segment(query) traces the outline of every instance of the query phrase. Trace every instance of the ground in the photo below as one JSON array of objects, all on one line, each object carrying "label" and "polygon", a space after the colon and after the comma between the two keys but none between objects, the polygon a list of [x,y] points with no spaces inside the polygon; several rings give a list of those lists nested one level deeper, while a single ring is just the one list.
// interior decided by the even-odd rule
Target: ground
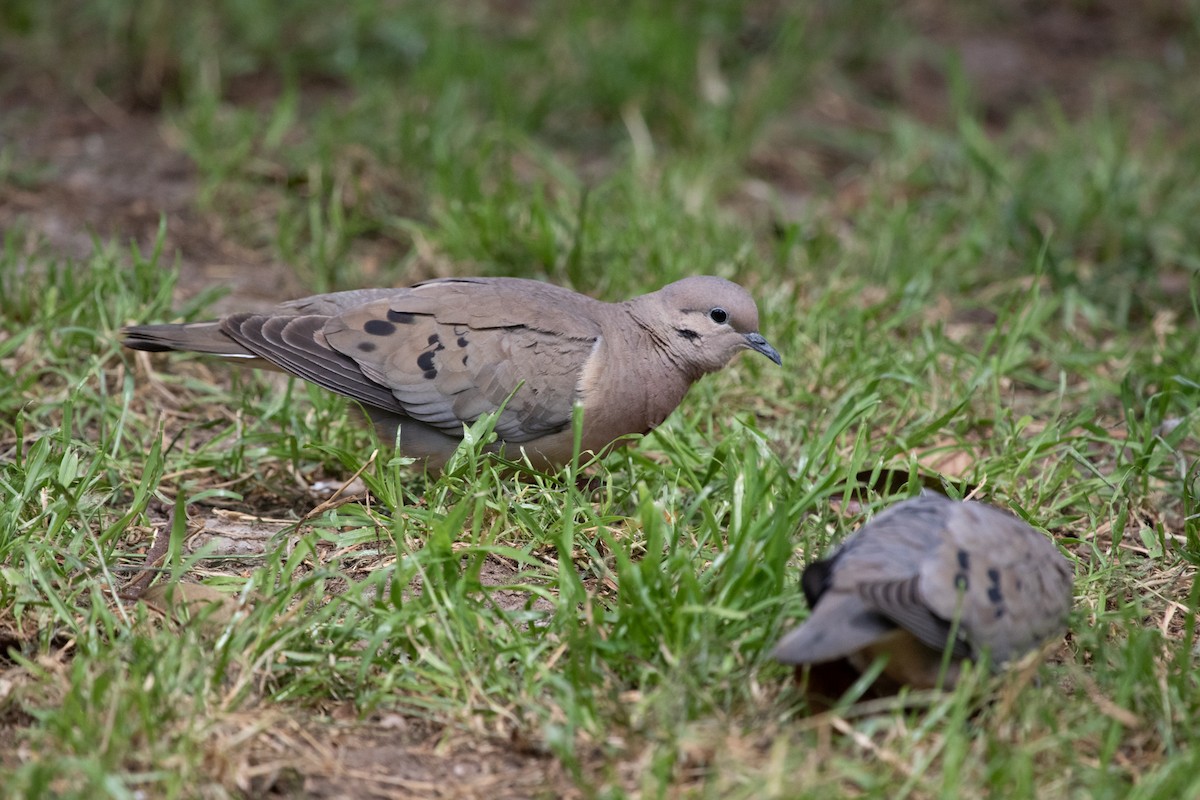
[{"label": "ground", "polygon": [[[17,45],[0,50],[0,71],[11,70],[0,88],[0,231],[20,231],[26,261],[91,259],[100,242],[132,243],[147,253],[161,240],[163,267],[177,268],[176,308],[216,286],[226,290],[205,313],[258,308],[323,287],[322,257],[354,261],[357,282],[411,280],[463,270],[452,246],[432,246],[411,228],[390,223],[421,194],[403,181],[404,166],[373,170],[384,157],[346,149],[333,176],[283,174],[269,151],[244,170],[267,187],[227,193],[218,171],[194,156],[196,135],[174,104],[170,68],[161,83],[116,82],[84,90]],[[731,177],[722,175],[713,214],[753,234],[766,252],[799,229],[811,265],[834,269],[822,254],[855,238],[849,232],[878,208],[873,192],[890,166],[852,136],[876,136],[902,118],[949,137],[966,116],[980,122],[980,136],[999,140],[1043,112],[1049,129],[1096,115],[1097,96],[1135,119],[1129,135],[1184,139],[1166,99],[1146,90],[1145,64],[1186,60],[1178,40],[1184,4],[1153,2],[1131,16],[1121,4],[1000,2],[976,14],[933,0],[913,0],[894,21],[909,33],[894,39],[862,19],[836,34],[864,48],[813,72],[815,88],[763,125]],[[654,769],[648,748],[579,736],[573,762],[558,757],[516,710],[444,713],[433,706],[423,719],[418,698],[396,710],[343,699],[335,690],[300,704],[239,701],[193,732],[209,785],[249,797],[591,797],[598,785],[636,795]],[[286,459],[272,477],[247,487],[239,501],[192,508],[186,550],[213,560],[192,571],[190,580],[249,580],[275,546],[324,498],[307,490],[320,480],[349,478],[324,461],[285,481]],[[720,712],[688,728],[694,739],[678,745],[669,796],[736,794],[736,780],[706,785],[720,764],[771,772],[779,720],[741,716],[724,731]],[[49,696],[69,694],[74,638],[44,642],[45,633],[0,617],[0,641],[32,654],[37,668],[0,661],[0,766],[12,770],[32,760],[25,731],[37,727],[33,718],[5,700],[36,673]],[[319,206],[321,179],[338,185],[346,197],[378,188],[390,209],[299,273],[285,255],[317,251],[315,230],[289,251],[275,229],[293,196]],[[1074,507],[1064,500],[1044,526],[1062,522],[1068,549],[1083,561],[1114,548],[1148,557],[1187,539],[1188,507],[1173,500],[1156,509],[1149,489],[1117,529],[1069,527]],[[1151,594],[1144,626],[1178,642],[1191,635],[1194,569],[1185,561],[1161,566],[1146,562],[1146,575],[1108,591],[1103,569],[1087,578],[1080,621],[1115,606],[1132,584]],[[357,89],[328,75],[286,83],[268,67],[228,80],[224,100],[233,109],[270,109],[290,90],[301,109],[352,104]],[[965,439],[985,450],[1003,422],[989,419],[967,434],[896,448],[937,475],[978,488],[987,484]],[[478,564],[478,580],[503,612],[554,614],[547,594],[522,589],[534,567],[503,553],[487,553]],[[1134,714],[1108,684],[1083,688],[1105,717],[1146,734],[1121,740],[1116,770],[1136,776],[1143,760],[1158,764],[1170,738]],[[1056,362],[1040,365],[1035,353],[1021,379],[1004,384],[1008,407],[1034,409],[1023,436],[1068,436],[1035,410],[1060,387]],[[905,776],[915,797],[934,794],[893,730],[880,736],[854,728],[838,716],[835,731]],[[943,296],[926,311],[927,322],[966,342],[985,341],[1002,313]],[[587,140],[566,140],[548,113],[546,148],[599,186],[622,157]],[[180,433],[198,450],[207,438],[191,406],[172,410],[174,387],[156,388],[142,381],[136,391],[167,418],[167,438]],[[1145,309],[1135,302],[1113,311],[1148,320],[1144,336],[1162,340],[1197,325],[1186,304]],[[1116,463],[1129,433],[1117,401],[1098,409],[1092,434],[1112,437],[1101,463]],[[537,11],[520,2],[468,5],[494,22],[514,38]],[[1194,267],[1183,258],[1154,271],[1153,283],[1163,295],[1184,296],[1196,282]],[[170,508],[156,501],[126,534],[130,553],[144,555]],[[749,398],[755,387],[723,389],[727,407],[749,408],[769,432],[783,405]],[[384,547],[363,553],[327,591],[404,560]],[[1065,687],[1087,684],[1069,642],[1050,652]],[[531,150],[506,155],[517,178],[554,173]],[[778,9],[764,2],[747,10],[747,52]],[[867,284],[843,300],[869,310],[895,295]],[[1079,237],[1080,262],[1100,265],[1113,242]],[[223,370],[188,364],[177,371],[198,383],[229,385]],[[413,214],[424,223],[444,225],[463,209],[448,202]],[[342,543],[323,539],[313,547],[314,561],[346,557]],[[539,246],[536,242],[496,248],[495,268]],[[0,454],[11,461],[19,437],[0,428]],[[599,575],[583,574],[584,589],[598,596],[611,589]],[[539,224],[519,215],[493,224],[528,231]],[[556,565],[552,546],[523,551],[529,558]],[[798,444],[775,444],[784,463],[797,463]],[[909,175],[908,197],[938,190]],[[855,520],[859,504],[835,505],[834,517]],[[491,221],[458,216],[485,239]],[[619,111],[635,143],[638,126],[628,105]],[[834,142],[812,132],[833,126],[847,138]],[[808,408],[832,407],[818,385]],[[822,344],[815,334],[795,340],[815,352]],[[664,141],[667,124],[651,115],[649,124]],[[998,296],[1022,282],[995,280]],[[150,603],[165,626],[173,611]],[[552,258],[545,273],[571,272]],[[1170,249],[1170,231],[1151,243]],[[803,378],[771,379],[778,389]],[[826,303],[811,287],[804,300]],[[345,200],[351,212],[371,201]],[[155,763],[134,753],[127,763]],[[804,769],[831,769],[809,759]],[[973,156],[988,160],[986,143]]]}]

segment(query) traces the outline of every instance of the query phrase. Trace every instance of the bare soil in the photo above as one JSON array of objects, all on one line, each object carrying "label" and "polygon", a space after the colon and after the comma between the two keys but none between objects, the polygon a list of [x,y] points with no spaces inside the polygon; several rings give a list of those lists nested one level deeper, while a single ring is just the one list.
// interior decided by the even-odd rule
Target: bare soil
[{"label": "bare soil", "polygon": [[[544,797],[568,798],[581,796],[555,758],[500,737],[450,730],[426,721],[389,714],[360,721],[353,718],[351,709],[334,708],[332,714],[306,718],[288,717],[277,719],[264,729],[259,715],[244,722],[256,731],[236,762],[228,764],[234,784],[254,797],[377,798],[473,798],[493,800]],[[241,738],[240,720],[229,720],[218,737]]]},{"label": "bare soil", "polygon": [[186,298],[217,285],[229,291],[217,304],[215,311],[267,307],[304,291],[293,270],[263,253],[241,245],[225,235],[218,215],[198,209],[196,171],[189,157],[176,144],[169,125],[157,114],[113,112],[102,116],[67,98],[44,107],[31,98],[0,98],[0,148],[9,147],[28,177],[21,183],[0,183],[0,232],[18,228],[36,235],[45,251],[65,259],[85,261],[94,251],[93,237],[133,244],[149,254],[165,221],[163,268],[179,263],[178,295]]}]

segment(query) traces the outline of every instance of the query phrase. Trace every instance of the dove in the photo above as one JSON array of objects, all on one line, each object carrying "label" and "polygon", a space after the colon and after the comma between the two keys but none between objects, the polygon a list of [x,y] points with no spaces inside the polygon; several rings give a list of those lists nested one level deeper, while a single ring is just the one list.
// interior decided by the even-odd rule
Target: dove
[{"label": "dove", "polygon": [[324,294],[286,302],[265,313],[235,313],[207,323],[134,325],[123,329],[125,347],[148,351],[189,351],[218,356],[250,366],[279,369],[357,401],[385,441],[398,440],[401,452],[418,460],[432,474],[440,472],[463,437],[463,427],[498,409],[493,450],[522,451],[536,468],[557,467],[570,461],[573,451],[572,413],[576,403],[583,407],[581,452],[601,454],[623,436],[653,431],[677,407],[694,381],[724,367],[742,350],[756,351],[781,366],[780,355],[760,333],[757,305],[742,286],[715,276],[692,276],[624,302],[608,303],[544,282],[513,278],[450,278],[425,281],[406,288],[366,289]]},{"label": "dove", "polygon": [[[774,659],[791,665],[821,667],[820,680],[846,688],[880,655],[888,657],[876,687],[953,688],[964,660],[978,660],[986,651],[995,667],[1015,658],[1064,633],[1073,595],[1073,569],[1051,540],[1015,516],[979,501],[954,501],[940,494],[928,493],[893,505],[849,537],[827,558],[811,564],[803,571],[800,584],[811,609],[810,617],[780,640],[773,652]],[[948,647],[950,660],[943,676],[943,655]]]}]

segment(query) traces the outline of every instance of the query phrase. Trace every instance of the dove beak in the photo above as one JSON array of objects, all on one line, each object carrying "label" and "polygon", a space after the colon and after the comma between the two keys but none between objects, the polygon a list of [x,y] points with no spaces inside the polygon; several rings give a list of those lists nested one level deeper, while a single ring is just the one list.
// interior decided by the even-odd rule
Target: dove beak
[{"label": "dove beak", "polygon": [[756,332],[745,334],[745,339],[749,348],[765,356],[778,365],[782,366],[782,360],[779,354],[766,340],[762,335]]}]

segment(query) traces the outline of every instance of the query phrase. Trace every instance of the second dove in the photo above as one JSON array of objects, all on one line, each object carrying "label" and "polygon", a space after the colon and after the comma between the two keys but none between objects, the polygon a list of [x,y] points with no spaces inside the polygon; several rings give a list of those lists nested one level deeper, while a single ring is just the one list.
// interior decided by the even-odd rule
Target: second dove
[{"label": "second dove", "polygon": [[[881,655],[888,658],[881,680],[890,690],[905,684],[918,688],[951,687],[957,682],[962,661],[976,659],[988,650],[994,666],[1018,657],[1064,632],[1072,600],[1072,566],[1052,541],[1015,516],[978,501],[957,502],[932,492],[894,505],[845,540],[830,557],[808,565],[800,582],[813,612],[805,622],[782,638],[773,655],[786,664],[841,667],[853,679]],[[943,676],[943,652],[949,647],[951,659]],[[828,669],[820,677],[822,682],[833,674]]]}]

